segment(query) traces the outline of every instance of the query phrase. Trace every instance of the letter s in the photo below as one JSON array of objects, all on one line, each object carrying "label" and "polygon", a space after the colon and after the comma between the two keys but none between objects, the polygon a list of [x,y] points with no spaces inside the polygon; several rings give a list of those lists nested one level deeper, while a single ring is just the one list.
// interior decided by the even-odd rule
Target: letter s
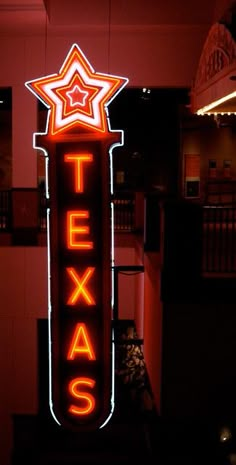
[{"label": "letter s", "polygon": [[93,388],[95,385],[95,380],[88,378],[84,378],[76,378],[72,380],[69,384],[68,388],[71,395],[78,400],[82,401],[83,407],[76,405],[71,404],[68,411],[74,415],[88,415],[94,410],[96,403],[94,396],[86,392],[80,391],[80,387],[86,387]]}]

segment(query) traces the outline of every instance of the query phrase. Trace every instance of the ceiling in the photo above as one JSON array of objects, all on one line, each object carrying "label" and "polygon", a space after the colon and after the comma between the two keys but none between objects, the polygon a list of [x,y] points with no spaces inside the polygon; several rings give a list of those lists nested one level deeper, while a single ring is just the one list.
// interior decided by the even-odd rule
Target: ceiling
[{"label": "ceiling", "polygon": [[114,27],[133,27],[137,26],[148,27],[165,24],[170,25],[211,25],[223,13],[225,9],[231,2],[227,0],[177,0],[166,0],[162,1],[156,0],[110,0],[10,0],[0,1],[0,35],[5,33],[31,30],[36,32],[40,28],[44,27],[46,18],[49,28],[65,28],[73,26],[83,27],[104,27],[108,24]]},{"label": "ceiling", "polygon": [[142,1],[132,0],[89,0],[82,0],[78,2],[77,0],[70,0],[66,1],[60,0],[45,0],[46,7],[51,24],[74,24],[78,22],[83,25],[87,25],[91,24],[98,25],[106,24],[110,10],[111,23],[114,25],[133,25],[176,24],[207,24],[212,21],[215,5],[215,0],[202,1],[170,0],[161,1],[149,0]]},{"label": "ceiling", "polygon": [[[183,41],[178,43],[181,48],[180,58],[174,58],[170,44],[165,47],[160,44],[155,58],[153,54],[154,46],[151,51],[145,63],[150,62],[152,69],[159,69],[158,60],[163,60],[163,77],[159,71],[159,81],[166,82],[166,74],[172,76],[178,68],[182,69],[188,58],[186,38],[188,34],[189,28],[193,29],[195,36],[189,41],[191,47],[191,58],[189,76],[194,77],[194,70],[203,45],[203,37],[207,34],[213,23],[222,17],[233,2],[232,0],[122,0],[0,0],[0,37],[18,35],[44,35],[46,30],[52,37],[61,35],[65,36],[73,30],[75,38],[83,30],[88,37],[92,30],[104,31],[108,28],[112,31],[118,31],[120,35],[125,31],[128,35],[133,37],[127,57],[133,56],[131,73],[129,75],[132,79],[140,60],[139,55],[135,48],[141,32],[149,32],[148,37],[155,38],[155,34],[149,34],[154,30],[167,30],[172,39],[173,47],[175,47],[174,34],[180,30],[184,30]],[[171,59],[174,64],[168,68],[166,62]],[[156,35],[165,39],[167,35],[161,32]],[[122,64],[125,69],[124,59],[122,55]],[[201,31],[199,36],[197,31]]]}]

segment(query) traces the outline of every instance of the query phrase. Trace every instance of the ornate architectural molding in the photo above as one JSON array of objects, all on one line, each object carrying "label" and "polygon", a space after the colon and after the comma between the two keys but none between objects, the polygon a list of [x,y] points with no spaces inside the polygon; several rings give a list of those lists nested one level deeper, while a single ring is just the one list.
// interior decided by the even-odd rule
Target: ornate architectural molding
[{"label": "ornate architectural molding", "polygon": [[196,90],[205,84],[211,79],[224,69],[231,65],[236,59],[236,44],[230,32],[224,25],[219,23],[215,23],[210,30],[202,51],[197,72],[194,87]]},{"label": "ornate architectural molding", "polygon": [[[235,79],[236,73],[236,43],[229,29],[223,23],[215,23],[210,29],[201,54],[195,80],[191,90],[191,108],[193,113],[201,114],[214,112],[215,113],[231,113],[236,111],[235,103],[231,98],[235,99],[236,91]],[[227,104],[223,103],[227,100]]]}]

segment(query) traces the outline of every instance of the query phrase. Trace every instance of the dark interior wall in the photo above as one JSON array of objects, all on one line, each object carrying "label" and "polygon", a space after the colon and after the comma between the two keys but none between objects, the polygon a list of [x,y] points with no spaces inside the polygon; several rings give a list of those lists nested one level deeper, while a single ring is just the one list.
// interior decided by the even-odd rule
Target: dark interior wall
[{"label": "dark interior wall", "polygon": [[130,188],[134,188],[149,191],[153,189],[158,189],[173,196],[177,193],[179,168],[180,142],[180,124],[179,105],[189,102],[188,91],[185,89],[149,89],[149,93],[145,92],[139,88],[128,88],[118,95],[114,102],[109,106],[109,111],[112,129],[124,129],[124,147],[115,149],[114,152],[114,171],[124,170],[125,174],[125,182],[123,187]]},{"label": "dark interior wall", "polygon": [[236,174],[236,159],[235,155],[236,141],[236,132],[235,121],[232,125],[225,123],[225,126],[218,128],[216,126],[208,129],[206,128],[200,131],[199,135],[201,146],[201,165],[203,181],[208,176],[209,164],[209,160],[214,159],[216,162],[216,173],[217,177],[224,177],[224,160],[231,160],[231,174],[234,178]]},{"label": "dark interior wall", "polygon": [[235,364],[236,342],[235,278],[229,275],[223,278],[217,277],[203,277],[201,273],[201,239],[202,211],[201,206],[183,202],[173,202],[165,205],[165,232],[163,256],[162,285],[161,297],[163,306],[162,349],[162,367],[161,412],[164,417],[200,419],[204,418],[208,421],[223,421],[229,419],[235,422],[236,414],[236,373]]},{"label": "dark interior wall", "polygon": [[[184,122],[181,132],[182,172],[182,176],[184,179],[184,162],[186,154],[198,154],[200,157],[200,198],[203,202],[208,201],[206,197],[209,179],[214,180],[213,175],[209,169],[210,162],[214,161],[216,167],[214,171],[215,178],[219,180],[227,180],[236,178],[236,119],[235,115],[218,115],[217,120],[214,120],[214,116],[202,116],[192,115],[187,122]],[[226,173],[224,169],[225,162],[230,163],[230,173]],[[182,188],[184,187],[184,183],[182,183]]]},{"label": "dark interior wall", "polygon": [[167,302],[163,304],[163,329],[162,392],[162,412],[163,416],[181,418],[188,417],[212,419],[219,421],[234,420],[236,415],[236,381],[235,364],[236,342],[236,321],[235,304],[216,301],[208,302],[204,301],[196,303],[194,294],[191,302]]}]

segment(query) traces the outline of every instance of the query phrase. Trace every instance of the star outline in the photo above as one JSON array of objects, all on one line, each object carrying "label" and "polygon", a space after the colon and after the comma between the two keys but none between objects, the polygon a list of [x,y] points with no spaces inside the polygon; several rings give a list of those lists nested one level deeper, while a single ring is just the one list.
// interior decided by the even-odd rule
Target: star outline
[{"label": "star outline", "polygon": [[[34,93],[50,111],[48,117],[48,130],[53,135],[76,126],[85,126],[91,129],[103,132],[108,131],[108,106],[116,96],[128,82],[127,78],[95,72],[93,68],[77,44],[73,44],[62,65],[58,74],[54,74],[30,81],[25,83],[26,87]],[[97,92],[91,97],[90,108],[90,114],[85,114],[81,111],[70,112],[70,115],[65,115],[64,111],[66,102],[57,94],[59,90],[68,86],[70,88],[74,76],[77,75],[85,88],[96,88]]]}]

